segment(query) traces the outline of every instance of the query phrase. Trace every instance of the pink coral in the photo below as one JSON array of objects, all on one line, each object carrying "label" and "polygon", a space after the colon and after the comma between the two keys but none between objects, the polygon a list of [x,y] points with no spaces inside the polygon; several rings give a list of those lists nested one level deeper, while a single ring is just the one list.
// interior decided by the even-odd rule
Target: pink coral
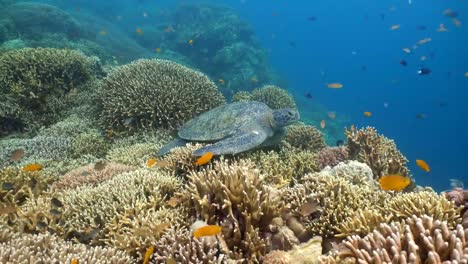
[{"label": "pink coral", "polygon": [[457,187],[455,188],[454,188],[450,191],[445,193],[445,195],[447,199],[452,201],[458,206],[464,206],[465,208],[468,207],[468,190],[464,190],[463,188]]},{"label": "pink coral", "polygon": [[321,170],[328,166],[333,167],[342,162],[348,159],[348,151],[346,147],[325,147],[318,152],[316,159],[316,163],[319,169]]}]

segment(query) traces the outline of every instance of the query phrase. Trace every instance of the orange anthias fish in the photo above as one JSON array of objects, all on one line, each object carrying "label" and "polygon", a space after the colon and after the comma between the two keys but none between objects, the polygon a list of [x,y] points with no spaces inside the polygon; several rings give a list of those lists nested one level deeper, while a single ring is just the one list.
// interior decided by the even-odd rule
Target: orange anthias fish
[{"label": "orange anthias fish", "polygon": [[366,117],[371,117],[372,115],[372,113],[368,111],[365,111],[364,114]]},{"label": "orange anthias fish", "polygon": [[149,167],[152,167],[156,164],[157,160],[157,159],[152,158],[148,160],[146,164],[148,168]]},{"label": "orange anthias fish", "polygon": [[150,246],[146,251],[144,257],[143,264],[148,264],[150,260],[152,253],[153,255],[154,250],[154,246]]},{"label": "orange anthias fish", "polygon": [[29,164],[24,166],[22,169],[24,171],[30,172],[33,171],[38,171],[42,170],[42,165],[41,165],[37,163],[32,163],[34,164]]},{"label": "orange anthias fish", "polygon": [[423,160],[418,160],[420,159],[416,160],[416,162],[417,166],[418,166],[423,170],[427,172],[431,172],[430,171],[429,165]]},{"label": "orange anthias fish", "polygon": [[136,31],[137,34],[142,35],[144,33],[142,29],[141,28],[137,28]]},{"label": "orange anthias fish", "polygon": [[107,31],[100,31],[100,35],[105,36],[107,35]]},{"label": "orange anthias fish", "polygon": [[214,154],[213,152],[206,152],[206,153],[202,155],[199,159],[196,160],[195,165],[203,165],[207,163],[213,158]]},{"label": "orange anthias fish", "polygon": [[161,51],[161,48],[159,47],[154,50],[158,53],[162,52]]},{"label": "orange anthias fish", "polygon": [[221,233],[221,227],[217,225],[209,225],[199,228],[193,232],[194,237],[197,238],[207,236],[212,236],[217,235]]},{"label": "orange anthias fish", "polygon": [[77,258],[73,258],[70,263],[71,264],[79,264],[79,260]]},{"label": "orange anthias fish", "polygon": [[340,83],[329,83],[331,84],[327,84],[327,86],[328,88],[339,89],[343,87],[344,86]]},{"label": "orange anthias fish", "polygon": [[325,121],[326,120],[321,120],[320,125],[321,128],[324,129],[326,124]]},{"label": "orange anthias fish", "polygon": [[191,45],[193,45],[193,40],[191,38],[189,41],[188,39],[188,44]]},{"label": "orange anthias fish", "polygon": [[390,29],[391,30],[397,30],[401,27],[400,26],[399,24],[395,25],[392,25]]},{"label": "orange anthias fish", "polygon": [[390,175],[382,176],[379,180],[379,184],[382,189],[386,191],[401,191],[407,187],[411,182],[411,180],[407,177],[395,174],[396,175]]}]

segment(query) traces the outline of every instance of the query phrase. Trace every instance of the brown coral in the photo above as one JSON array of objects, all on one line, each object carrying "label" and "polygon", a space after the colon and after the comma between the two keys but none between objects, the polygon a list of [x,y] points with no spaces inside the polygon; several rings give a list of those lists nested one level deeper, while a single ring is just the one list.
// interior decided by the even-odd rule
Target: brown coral
[{"label": "brown coral", "polygon": [[348,153],[347,148],[343,147],[325,147],[318,152],[316,156],[315,163],[316,163],[319,170],[321,170],[328,166],[333,167],[344,161],[348,159]]},{"label": "brown coral", "polygon": [[409,171],[406,165],[408,161],[400,152],[397,148],[393,140],[391,140],[377,133],[375,129],[371,127],[367,127],[359,130],[352,126],[349,130],[345,128],[345,133],[347,137],[347,146],[350,159],[357,160],[366,163],[372,170],[375,178],[377,179],[385,175],[397,174],[409,177]]},{"label": "brown coral", "polygon": [[467,239],[465,237],[468,231],[458,224],[453,230],[449,228],[446,222],[435,221],[430,217],[426,215],[419,218],[415,216],[407,219],[403,228],[396,224],[381,224],[378,230],[375,230],[363,238],[356,236],[349,237],[344,243],[347,249],[339,252],[340,258],[344,259],[349,258],[355,259],[356,263],[441,263],[446,260],[452,263],[466,263],[468,259],[466,252],[468,249]]},{"label": "brown coral", "polygon": [[290,146],[298,149],[307,150],[314,152],[318,151],[322,149],[326,146],[322,133],[316,128],[312,126],[308,125],[292,125],[287,127],[287,133],[285,139],[282,141],[287,145],[285,146]]},{"label": "brown coral", "polygon": [[266,229],[273,218],[279,215],[280,202],[279,197],[273,196],[271,192],[264,184],[258,170],[254,169],[255,165],[249,161],[241,160],[231,164],[221,159],[200,172],[193,172],[190,176],[190,190],[197,214],[209,224],[222,224],[229,232],[223,232],[228,248],[232,250],[235,259],[245,258],[254,261],[259,261],[266,252],[266,246],[265,235]]},{"label": "brown coral", "polygon": [[52,189],[58,190],[73,189],[85,185],[90,185],[94,186],[115,176],[124,172],[134,171],[136,167],[121,164],[112,162],[106,162],[104,168],[99,170],[95,168],[95,163],[86,165],[75,169],[69,172],[64,175],[57,181],[53,185]]},{"label": "brown coral", "polygon": [[269,107],[273,109],[290,108],[296,108],[296,104],[292,96],[288,92],[288,91],[277,86],[273,85],[265,85],[265,86],[255,89],[251,92],[242,91],[238,92],[234,95],[232,99],[234,102],[239,101],[257,101],[262,102],[269,106]]},{"label": "brown coral", "polygon": [[151,60],[145,59],[140,59],[129,64],[118,67],[108,75],[104,82],[101,98],[102,109],[102,116],[105,127],[120,131],[133,131],[142,128],[151,128],[158,129],[163,128],[176,129],[182,124],[197,115],[222,104],[226,101],[215,85],[208,77],[201,73],[174,62],[166,60],[155,59]]}]

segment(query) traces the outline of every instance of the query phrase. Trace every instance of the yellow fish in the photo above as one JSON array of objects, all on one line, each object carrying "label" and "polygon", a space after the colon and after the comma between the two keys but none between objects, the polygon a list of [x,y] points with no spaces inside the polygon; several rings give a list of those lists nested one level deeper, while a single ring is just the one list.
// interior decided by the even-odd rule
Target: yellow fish
[{"label": "yellow fish", "polygon": [[328,112],[328,117],[333,120],[337,117],[336,116],[335,112]]},{"label": "yellow fish", "polygon": [[398,24],[394,25],[392,25],[390,29],[391,30],[398,30],[400,27],[400,25]]},{"label": "yellow fish", "polygon": [[157,160],[153,158],[152,158],[148,160],[146,164],[148,168],[149,167],[152,167],[156,164]]},{"label": "yellow fish", "polygon": [[326,120],[321,120],[320,125],[321,128],[324,129],[326,124],[325,121]]},{"label": "yellow fish", "polygon": [[107,32],[105,31],[100,31],[100,35],[105,36],[107,35]]},{"label": "yellow fish", "polygon": [[189,41],[188,39],[188,44],[191,45],[193,45],[193,40],[191,38]]},{"label": "yellow fish", "polygon": [[217,225],[209,225],[199,228],[193,232],[194,237],[197,238],[205,236],[212,236],[217,235],[221,233],[221,227]]},{"label": "yellow fish", "polygon": [[79,264],[79,260],[77,258],[73,258],[70,263],[71,264]]},{"label": "yellow fish", "polygon": [[256,76],[252,76],[254,77],[250,77],[252,78],[250,79],[253,83],[257,83],[258,81],[257,77]]},{"label": "yellow fish", "polygon": [[159,47],[154,50],[158,53],[162,52],[161,51],[161,48]]},{"label": "yellow fish", "polygon": [[218,82],[223,85],[225,84],[225,81],[222,79],[218,79]]},{"label": "yellow fish", "polygon": [[408,177],[406,177],[399,175],[385,175],[387,176],[382,176],[379,180],[379,184],[382,190],[389,191],[391,190],[394,191],[400,191],[404,189],[409,185],[410,185],[411,181]]},{"label": "yellow fish", "polygon": [[24,166],[22,169],[23,171],[27,171],[29,172],[34,171],[38,171],[42,170],[42,165],[41,165],[37,163],[32,163],[34,164],[29,164]]},{"label": "yellow fish", "polygon": [[372,113],[368,111],[364,112],[364,115],[367,117],[371,117],[372,115]]},{"label": "yellow fish", "polygon": [[430,169],[428,164],[423,160],[418,159],[417,161],[416,159],[416,162],[417,166],[418,166],[423,170],[427,172],[430,172]]},{"label": "yellow fish", "polygon": [[136,31],[137,34],[142,35],[144,33],[142,29],[141,28],[137,28]]},{"label": "yellow fish", "polygon": [[214,154],[213,152],[207,152],[201,156],[195,163],[195,165],[203,165],[207,163],[213,158]]},{"label": "yellow fish", "polygon": [[343,87],[344,86],[340,83],[331,83],[327,84],[327,86],[328,88],[339,89]]},{"label": "yellow fish", "polygon": [[411,50],[408,48],[404,48],[402,49],[405,53],[409,53],[407,54],[411,53]]},{"label": "yellow fish", "polygon": [[149,264],[150,259],[152,254],[153,254],[154,250],[154,246],[150,246],[146,251],[144,257],[143,264]]}]

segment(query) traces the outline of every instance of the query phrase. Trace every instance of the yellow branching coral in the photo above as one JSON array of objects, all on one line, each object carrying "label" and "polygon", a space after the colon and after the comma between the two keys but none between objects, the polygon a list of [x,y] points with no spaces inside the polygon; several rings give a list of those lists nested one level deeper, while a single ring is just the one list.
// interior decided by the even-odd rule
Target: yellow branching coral
[{"label": "yellow branching coral", "polygon": [[365,209],[359,209],[352,215],[346,219],[339,225],[338,230],[336,237],[345,237],[356,234],[361,235],[365,235],[371,232],[376,228],[382,223],[389,223],[393,216],[390,214],[385,214],[380,211],[381,210],[364,208]]},{"label": "yellow branching coral", "polygon": [[208,77],[201,73],[174,62],[166,60],[155,59],[151,60],[141,59],[128,64],[118,67],[108,75],[104,82],[101,98],[103,121],[106,127],[119,131],[128,131],[143,128],[151,128],[158,129],[163,128],[174,129],[195,116],[221,104],[225,102],[224,98],[215,85]]},{"label": "yellow branching coral", "polygon": [[376,230],[363,238],[355,235],[348,238],[343,244],[347,248],[339,252],[340,259],[352,258],[356,263],[444,263],[447,261],[450,263],[464,263],[468,261],[468,257],[466,254],[468,240],[465,236],[468,231],[458,224],[453,230],[448,226],[446,222],[436,221],[432,218],[426,215],[421,217],[412,216],[406,220],[406,224],[402,227],[397,224],[381,224],[378,230]]},{"label": "yellow branching coral", "polygon": [[393,214],[396,219],[404,219],[414,215],[420,217],[427,215],[431,216],[434,220],[445,221],[449,227],[453,227],[460,223],[461,220],[460,215],[461,208],[456,208],[453,202],[447,200],[444,195],[439,195],[434,192],[421,191],[423,192],[407,193],[397,195],[387,201],[383,206],[382,211]]},{"label": "yellow branching coral", "polygon": [[[273,195],[263,182],[260,174],[253,163],[247,160],[230,163],[223,161],[217,161],[200,171],[191,173],[189,189],[198,215],[209,224],[221,224],[230,231],[223,234],[229,249],[233,251],[235,256],[259,261],[266,251],[265,241],[262,237],[272,219],[280,214],[281,203],[278,197]],[[253,244],[248,244],[249,240]]]},{"label": "yellow branching coral", "polygon": [[[299,184],[289,189],[285,194],[285,199],[289,207],[292,212],[299,212],[301,208],[305,203],[310,202],[306,198],[312,195],[312,198],[318,201],[319,210],[315,213],[304,215],[296,213],[296,216],[306,227],[313,235],[329,236],[333,236],[339,233],[341,223],[352,217],[357,210],[368,207],[374,207],[378,205],[382,205],[386,199],[389,199],[390,195],[378,189],[366,181],[369,176],[365,171],[355,170],[359,173],[363,173],[359,176],[355,175],[347,178],[340,177],[334,170],[325,170],[319,173],[308,174],[301,180]],[[362,178],[357,185],[348,179]],[[337,172],[345,170],[341,167]],[[298,200],[298,196],[305,196]],[[348,167],[354,165],[344,165]]]},{"label": "yellow branching coral", "polygon": [[375,129],[371,127],[367,127],[359,130],[352,126],[349,130],[345,128],[345,133],[347,137],[347,146],[350,159],[357,160],[366,163],[372,170],[375,178],[377,179],[385,175],[397,174],[409,177],[409,171],[406,165],[408,161],[400,152],[397,148],[393,140],[391,140],[377,133]]}]

